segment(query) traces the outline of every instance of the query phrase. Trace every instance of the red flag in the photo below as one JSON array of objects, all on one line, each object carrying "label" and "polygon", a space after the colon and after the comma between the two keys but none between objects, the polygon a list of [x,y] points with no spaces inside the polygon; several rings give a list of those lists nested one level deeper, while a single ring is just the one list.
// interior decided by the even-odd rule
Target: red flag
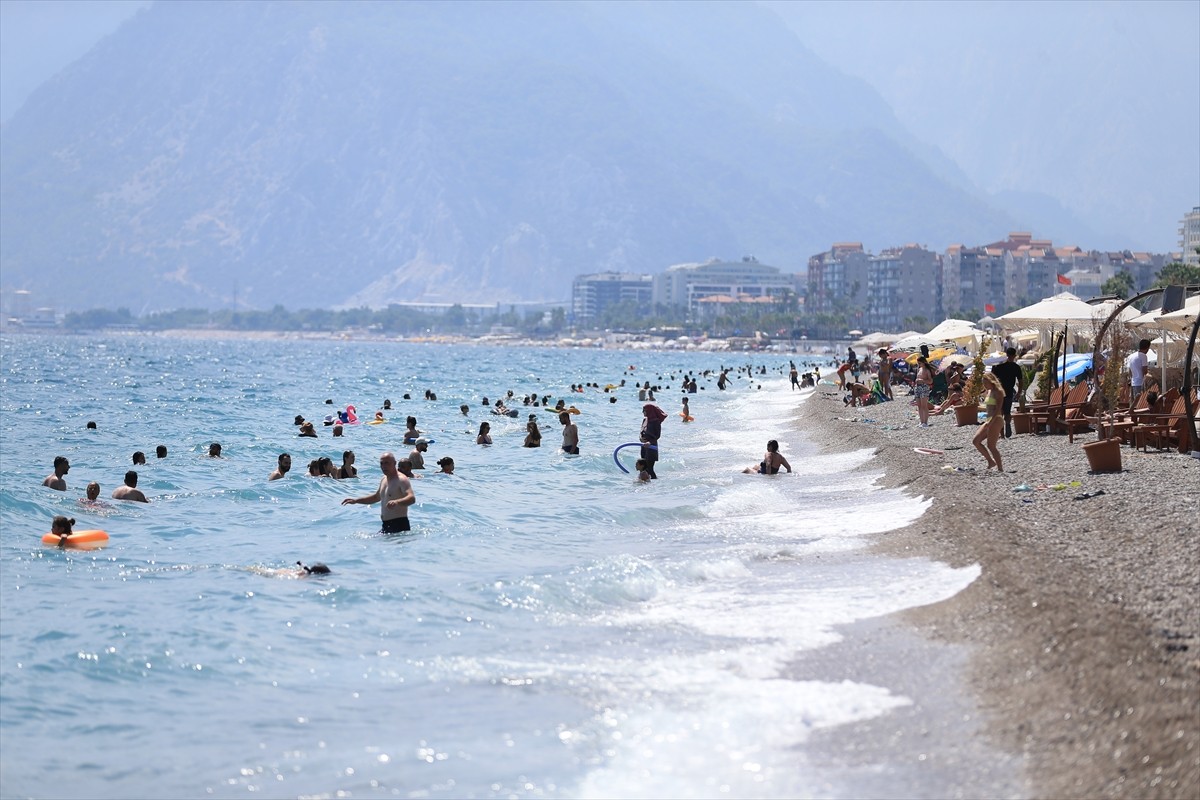
[{"label": "red flag", "polygon": [[1057,280],[1059,284],[1070,286],[1072,283],[1071,279],[1061,274],[1057,274]]},{"label": "red flag", "polygon": [[985,313],[991,314],[995,312],[995,306],[989,303],[985,305]]}]

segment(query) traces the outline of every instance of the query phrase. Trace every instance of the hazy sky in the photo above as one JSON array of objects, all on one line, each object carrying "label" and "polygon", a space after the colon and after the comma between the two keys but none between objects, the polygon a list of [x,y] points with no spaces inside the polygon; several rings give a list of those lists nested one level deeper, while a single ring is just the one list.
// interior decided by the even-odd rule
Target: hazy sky
[{"label": "hazy sky", "polygon": [[[1165,251],[1177,247],[1176,227],[1183,214],[1200,201],[1200,2],[1193,0],[985,2],[796,2],[764,0],[815,53],[846,73],[861,78],[878,90],[916,137],[941,149],[987,192],[1040,192],[1060,203],[1097,230],[1119,231],[1130,236],[1129,246]],[[10,119],[34,88],[83,54],[150,0],[0,0],[0,120]],[[1037,136],[1012,137],[1014,127]]]}]

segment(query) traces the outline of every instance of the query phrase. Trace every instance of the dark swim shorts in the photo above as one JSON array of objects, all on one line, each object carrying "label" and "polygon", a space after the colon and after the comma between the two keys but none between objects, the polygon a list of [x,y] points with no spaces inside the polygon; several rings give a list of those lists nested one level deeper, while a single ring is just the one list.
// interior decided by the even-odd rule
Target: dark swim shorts
[{"label": "dark swim shorts", "polygon": [[381,533],[391,533],[406,532],[410,531],[410,525],[407,517],[402,517],[389,520],[382,520]]},{"label": "dark swim shorts", "polygon": [[579,455],[579,448],[576,446],[563,446],[562,450],[568,454]]}]

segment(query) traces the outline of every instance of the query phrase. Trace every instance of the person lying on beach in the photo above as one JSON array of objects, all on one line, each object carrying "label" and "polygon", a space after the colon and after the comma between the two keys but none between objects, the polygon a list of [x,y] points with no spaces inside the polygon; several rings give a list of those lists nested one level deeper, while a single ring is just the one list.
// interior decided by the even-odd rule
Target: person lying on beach
[{"label": "person lying on beach", "polygon": [[789,474],[792,470],[790,464],[779,452],[779,443],[773,439],[767,442],[767,451],[763,459],[759,464],[744,469],[743,474],[752,474],[773,475],[778,474],[780,467],[784,467]]},{"label": "person lying on beach", "polygon": [[131,470],[126,472],[124,480],[124,485],[115,489],[112,495],[112,499],[132,501],[146,503],[150,502],[144,494],[144,493],[136,488],[138,481],[138,475],[136,471]]}]

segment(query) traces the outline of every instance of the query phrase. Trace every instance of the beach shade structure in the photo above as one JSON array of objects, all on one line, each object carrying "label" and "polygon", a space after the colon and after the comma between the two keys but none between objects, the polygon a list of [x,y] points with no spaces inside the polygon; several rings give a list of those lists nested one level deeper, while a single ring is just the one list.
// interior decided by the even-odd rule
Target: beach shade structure
[{"label": "beach shade structure", "polygon": [[[1069,292],[1064,292],[1054,296],[1001,316],[995,320],[1007,331],[1014,331],[1023,328],[1035,328],[1041,330],[1048,330],[1070,323],[1073,328],[1084,322],[1106,319],[1119,304],[1119,301],[1106,301],[1095,305],[1087,303]],[[1127,308],[1120,317],[1125,320],[1134,318],[1138,312]]]},{"label": "beach shade structure", "polygon": [[953,342],[964,345],[978,341],[982,332],[974,323],[965,320],[955,319],[946,319],[925,334],[939,342]]},{"label": "beach shade structure", "polygon": [[863,335],[863,331],[855,329],[848,331],[848,336],[857,336],[861,337]]},{"label": "beach shade structure", "polygon": [[1186,300],[1183,307],[1170,313],[1158,315],[1154,320],[1158,329],[1187,336],[1190,332],[1200,311],[1200,294]]},{"label": "beach shade structure", "polygon": [[955,353],[946,356],[940,360],[939,371],[943,372],[948,369],[954,364],[960,364],[968,368],[973,362],[973,358],[968,355],[959,353]]},{"label": "beach shade structure", "polygon": [[909,351],[918,350],[923,344],[931,349],[941,344],[942,340],[937,338],[932,338],[925,334],[911,334],[893,343],[892,348],[896,350],[902,350]]},{"label": "beach shade structure", "polygon": [[1093,357],[1092,353],[1076,353],[1065,355],[1057,360],[1056,372],[1064,382],[1076,379],[1092,366]]},{"label": "beach shade structure", "polygon": [[[929,357],[929,361],[933,362],[956,353],[956,348],[949,346],[942,346],[938,347],[931,347]],[[919,352],[912,352],[904,359],[908,364],[916,364],[920,354]]]},{"label": "beach shade structure", "polygon": [[855,342],[855,346],[859,346],[876,350],[881,347],[887,347],[897,340],[898,335],[876,331],[872,333],[865,335]]}]

